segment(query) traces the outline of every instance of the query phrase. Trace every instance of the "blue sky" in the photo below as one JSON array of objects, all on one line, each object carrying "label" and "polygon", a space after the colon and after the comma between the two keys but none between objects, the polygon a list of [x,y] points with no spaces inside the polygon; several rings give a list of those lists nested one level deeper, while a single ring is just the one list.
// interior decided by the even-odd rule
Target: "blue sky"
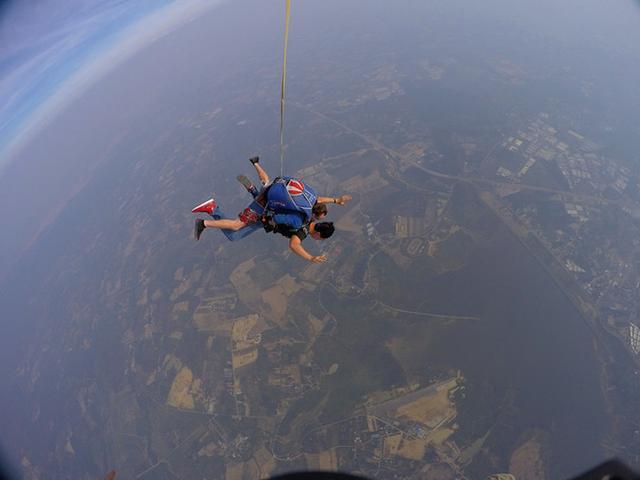
[{"label": "blue sky", "polygon": [[172,31],[221,2],[217,0],[66,0],[62,2],[55,0],[27,1],[18,0],[5,3],[0,12],[0,172],[30,139],[88,87],[121,62],[158,38]]}]

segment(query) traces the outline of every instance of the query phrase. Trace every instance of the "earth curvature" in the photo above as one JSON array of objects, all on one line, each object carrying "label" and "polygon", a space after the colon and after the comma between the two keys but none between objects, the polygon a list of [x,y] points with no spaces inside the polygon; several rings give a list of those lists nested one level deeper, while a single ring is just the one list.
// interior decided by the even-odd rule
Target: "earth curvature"
[{"label": "earth curvature", "polygon": [[241,173],[258,182],[248,158],[257,155],[271,178],[280,174],[279,102],[284,13],[281,3],[241,0],[213,6],[118,64],[75,98],[18,150],[0,173],[0,203],[5,224],[0,265],[1,336],[0,441],[9,462],[23,478],[99,479],[114,468],[122,479],[257,479],[296,470],[339,470],[376,478],[485,478],[504,472],[518,479],[568,478],[614,455],[637,467],[640,444],[637,422],[640,323],[638,312],[640,201],[638,56],[640,11],[633,1],[605,7],[598,2],[412,1],[293,2],[288,56],[284,173],[302,179],[323,196],[352,195],[346,206],[328,205],[337,233],[325,241],[304,240],[304,248],[329,260],[317,266],[291,254],[284,237],[259,231],[235,243],[209,228],[194,242],[192,207],[213,196],[228,214],[240,212],[252,199],[235,178]]}]

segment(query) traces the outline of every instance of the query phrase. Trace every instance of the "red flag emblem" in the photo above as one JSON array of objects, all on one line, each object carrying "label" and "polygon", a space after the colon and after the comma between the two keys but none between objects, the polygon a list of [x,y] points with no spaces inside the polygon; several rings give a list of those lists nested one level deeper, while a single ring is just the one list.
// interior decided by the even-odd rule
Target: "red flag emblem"
[{"label": "red flag emblem", "polygon": [[296,180],[290,180],[287,185],[287,190],[290,195],[295,196],[300,195],[303,193],[304,189],[304,185],[300,181]]}]

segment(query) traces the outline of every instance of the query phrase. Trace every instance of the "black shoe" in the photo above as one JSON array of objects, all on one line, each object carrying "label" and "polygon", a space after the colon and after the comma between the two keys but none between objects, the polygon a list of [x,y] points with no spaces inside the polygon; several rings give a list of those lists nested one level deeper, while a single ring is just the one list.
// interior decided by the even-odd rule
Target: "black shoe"
[{"label": "black shoe", "polygon": [[194,236],[196,241],[198,241],[202,233],[206,227],[203,219],[196,219],[195,223],[194,232]]},{"label": "black shoe", "polygon": [[239,182],[250,192],[255,188],[251,181],[244,175],[241,174],[236,177]]},{"label": "black shoe", "polygon": [[250,163],[256,165],[254,164],[259,163],[259,156],[254,156],[256,157],[253,157],[249,159]]}]

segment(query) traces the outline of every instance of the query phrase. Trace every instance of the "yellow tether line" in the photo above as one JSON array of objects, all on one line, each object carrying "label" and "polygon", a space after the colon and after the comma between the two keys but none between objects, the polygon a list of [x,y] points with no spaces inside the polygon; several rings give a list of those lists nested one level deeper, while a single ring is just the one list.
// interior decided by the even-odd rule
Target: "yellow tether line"
[{"label": "yellow tether line", "polygon": [[284,124],[285,102],[286,71],[288,38],[290,14],[291,0],[286,0],[285,26],[284,45],[284,50],[282,72],[281,84],[280,107],[280,175],[283,176],[284,160]]}]

